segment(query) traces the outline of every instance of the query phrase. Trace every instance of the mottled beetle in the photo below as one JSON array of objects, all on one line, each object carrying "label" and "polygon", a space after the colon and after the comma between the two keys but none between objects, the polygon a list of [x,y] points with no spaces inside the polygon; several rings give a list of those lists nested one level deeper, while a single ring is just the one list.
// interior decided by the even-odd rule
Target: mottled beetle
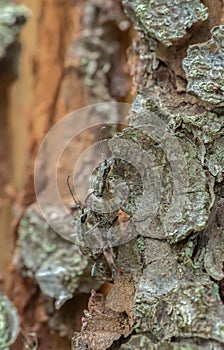
[{"label": "mottled beetle", "polygon": [[[81,207],[75,199],[70,186],[68,176],[68,186],[79,213],[73,221],[75,233],[71,237],[75,239],[79,238],[83,247],[81,249],[84,254],[89,256],[95,263],[92,270],[92,276],[95,277],[99,274],[99,270],[103,270],[102,266],[106,266],[105,261],[106,260],[113,276],[115,270],[114,261],[114,255],[112,246],[114,242],[119,242],[120,230],[118,220],[120,209],[129,215],[132,211],[128,209],[133,207],[133,193],[127,189],[127,182],[130,189],[136,186],[136,181],[133,184],[132,177],[136,170],[132,165],[122,160],[111,157],[107,158],[103,150],[102,143],[103,143],[101,133],[104,127],[99,131],[100,147],[101,153],[103,160],[93,171],[93,179],[91,185],[92,188],[85,201],[85,206]],[[137,180],[137,186],[139,186],[140,178],[135,177]],[[111,275],[111,280],[114,278]]]},{"label": "mottled beetle", "polygon": [[97,197],[104,197],[104,199],[107,199],[111,189],[110,182],[113,172],[114,165],[115,165],[117,160],[113,157],[107,158],[104,152],[103,148],[102,131],[106,127],[102,127],[99,131],[98,136],[100,143],[100,148],[101,154],[103,161],[92,171],[93,179],[91,185],[93,191],[89,193],[86,200],[93,194]]},{"label": "mottled beetle", "polygon": [[86,206],[81,207],[75,198],[70,185],[69,180],[70,176],[68,176],[67,181],[68,187],[78,211],[77,216],[73,220],[74,229],[75,233],[71,235],[71,238],[80,245],[80,249],[84,255],[94,262],[91,274],[93,278],[102,280],[104,281],[113,282],[115,270],[114,259],[114,254],[112,248],[108,242],[108,233],[110,229],[116,222],[119,214],[118,210],[108,213],[99,213]]}]

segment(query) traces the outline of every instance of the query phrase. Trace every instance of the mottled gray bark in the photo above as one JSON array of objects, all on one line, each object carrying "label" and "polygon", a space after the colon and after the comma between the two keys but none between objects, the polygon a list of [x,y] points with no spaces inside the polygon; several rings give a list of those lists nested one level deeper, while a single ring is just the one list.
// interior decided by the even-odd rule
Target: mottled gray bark
[{"label": "mottled gray bark", "polygon": [[[224,345],[224,331],[223,281],[224,275],[223,264],[224,260],[223,189],[224,157],[223,109],[224,101],[224,80],[223,49],[224,27],[216,22],[212,23],[212,5],[207,9],[197,1],[142,1],[123,1],[124,8],[136,26],[138,33],[138,38],[135,43],[138,62],[135,68],[138,91],[134,101],[129,122],[131,126],[138,128],[138,134],[132,129],[123,131],[119,139],[127,139],[141,146],[140,152],[149,155],[161,181],[160,200],[155,214],[148,198],[141,197],[140,206],[149,208],[148,217],[143,223],[134,223],[138,232],[139,252],[141,253],[142,271],[135,288],[133,309],[134,319],[134,330],[138,335],[133,336],[121,349],[222,349]],[[113,151],[117,152],[116,139],[110,143]],[[218,25],[211,31],[211,39],[207,40],[207,33],[214,25]],[[213,6],[221,6],[220,2],[216,2]],[[206,17],[211,20],[202,24]],[[148,164],[148,173],[152,170]]]},{"label": "mottled gray bark", "polygon": [[[223,182],[224,162],[224,136],[223,93],[224,85],[223,48],[224,30],[221,24],[222,2],[217,0],[213,2],[193,0],[185,1],[179,0],[155,1],[123,0],[123,5],[137,32],[129,54],[129,64],[133,77],[133,88],[136,92],[128,120],[128,126],[110,140],[109,144],[112,154],[118,161],[113,168],[113,178],[108,179],[110,186],[117,177],[120,181],[118,191],[122,195],[128,187],[128,198],[120,204],[120,237],[116,228],[110,231],[110,239],[116,246],[116,271],[113,284],[104,289],[103,294],[92,291],[88,307],[82,320],[82,329],[73,336],[72,350],[97,349],[162,349],[221,350],[224,346],[224,272],[223,268],[224,256],[224,214],[224,186]],[[59,238],[43,221],[36,206],[29,207],[20,222],[18,233],[18,266],[22,271],[35,279],[45,294],[56,299],[56,308],[85,286],[84,292],[89,292],[92,286],[96,289],[99,285],[90,283],[89,270],[86,259],[76,246]],[[128,23],[121,13],[118,2],[92,0],[85,8],[83,20],[87,30],[83,32],[71,48],[81,62],[72,61],[69,70],[76,69],[82,74],[87,85],[91,103],[111,101],[121,98],[126,94],[125,78],[115,63],[119,55],[117,48],[119,30],[128,29]],[[51,305],[49,316],[52,329],[63,329],[64,334],[69,335],[69,327],[64,325],[62,320]],[[117,111],[110,107],[106,112],[107,122],[119,122]],[[65,236],[70,230],[70,223],[64,220],[59,223]],[[49,208],[56,217],[61,215],[53,208]]]},{"label": "mottled gray bark", "polygon": [[[223,107],[224,103],[223,26],[219,24],[219,16],[217,12],[222,6],[220,2],[207,7],[197,1],[123,1],[123,6],[138,32],[138,38],[134,41],[131,62],[136,64],[132,68],[137,86],[137,91],[129,118],[130,128],[126,128],[109,142],[110,148],[114,157],[125,160],[123,165],[115,166],[115,173],[129,183],[129,198],[120,208],[129,216],[129,224],[126,233],[132,240],[118,248],[117,269],[114,286],[106,297],[104,302],[110,309],[125,314],[130,328],[128,342],[126,327],[106,333],[91,324],[91,319],[98,318],[99,310],[90,308],[81,333],[74,338],[73,349],[104,349],[108,348],[135,349],[218,349],[224,348],[223,264],[224,260],[223,189],[224,157]],[[116,302],[123,294],[127,277],[133,286],[132,303],[130,308],[130,300],[118,306]],[[130,173],[130,167],[125,161],[134,163],[137,170]],[[112,345],[112,340],[117,340],[119,333],[125,337]],[[134,252],[136,259],[130,258]],[[211,38],[207,32],[211,29]]]}]

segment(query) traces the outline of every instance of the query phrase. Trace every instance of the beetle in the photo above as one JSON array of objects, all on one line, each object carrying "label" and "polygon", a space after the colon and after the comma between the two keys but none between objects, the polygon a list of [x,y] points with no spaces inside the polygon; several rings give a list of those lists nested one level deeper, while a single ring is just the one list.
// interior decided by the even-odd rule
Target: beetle
[{"label": "beetle", "polygon": [[[117,220],[120,211],[117,210],[111,213],[100,213],[91,209],[87,206],[81,206],[76,199],[71,188],[70,181],[69,183],[70,175],[67,178],[67,185],[69,189],[71,195],[78,210],[78,214],[73,220],[73,224],[75,233],[71,235],[71,239],[75,242],[79,244],[81,252],[91,260],[94,264],[91,273],[91,277],[105,281],[109,282],[113,282],[115,271],[115,259],[113,250],[108,241],[107,233],[109,232],[111,226],[114,225]],[[100,275],[97,268],[100,265]],[[108,271],[108,266],[110,272],[111,276],[109,276]],[[103,261],[104,260],[104,264],[98,262]],[[104,270],[103,272],[102,266],[104,266]],[[106,258],[107,266],[105,263]],[[101,275],[101,278],[98,277]]]},{"label": "beetle", "polygon": [[107,197],[108,192],[110,192],[110,182],[113,171],[114,166],[116,163],[116,159],[112,158],[108,158],[101,162],[99,166],[95,168],[94,169],[92,173],[94,177],[92,181],[92,185],[93,191],[92,193],[99,197],[103,197],[105,194]]},{"label": "beetle", "polygon": [[98,136],[100,143],[99,143],[101,154],[103,161],[96,167],[94,169],[92,173],[93,177],[93,179],[91,183],[92,191],[88,196],[87,198],[92,194],[93,194],[97,197],[104,197],[104,199],[106,199],[111,189],[110,188],[110,181],[112,177],[113,179],[113,170],[117,161],[114,157],[107,158],[105,153],[103,149],[102,130],[106,128],[105,127],[104,125],[103,127],[101,127],[98,133]]}]

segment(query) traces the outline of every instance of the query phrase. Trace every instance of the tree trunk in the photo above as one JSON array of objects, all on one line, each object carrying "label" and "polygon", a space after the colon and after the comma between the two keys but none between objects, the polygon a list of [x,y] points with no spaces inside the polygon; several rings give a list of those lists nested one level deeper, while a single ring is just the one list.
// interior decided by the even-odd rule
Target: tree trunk
[{"label": "tree trunk", "polygon": [[[146,1],[131,0],[113,1],[90,0],[86,1],[42,0],[37,5],[35,1],[27,1],[34,14],[22,37],[22,52],[19,77],[11,93],[10,116],[12,136],[12,167],[16,169],[18,156],[24,165],[16,172],[6,195],[13,197],[16,216],[14,223],[16,236],[12,282],[8,292],[20,315],[22,332],[13,346],[15,350],[23,349],[22,341],[38,338],[38,349],[68,349],[72,338],[72,350],[135,349],[222,349],[224,345],[224,268],[224,135],[223,130],[224,82],[223,53],[224,31],[222,21],[223,1]],[[89,187],[92,187],[87,203],[94,197],[108,206],[109,199],[116,204],[116,209],[102,214],[85,203]],[[85,205],[83,211],[72,203],[66,183],[67,176],[72,174],[74,178],[75,196]],[[25,140],[21,144],[23,157],[18,152],[21,136],[17,131],[18,122],[15,114],[27,117],[28,123],[21,127]],[[91,146],[105,136],[110,137],[107,150],[105,143],[100,142],[100,146]],[[83,214],[88,213],[90,219],[83,219]],[[109,159],[102,162],[100,148],[103,156]],[[91,271],[98,279],[91,278]],[[98,166],[92,176],[92,169]],[[71,224],[72,214],[75,224]]]},{"label": "tree trunk", "polygon": [[[129,128],[125,128],[118,136],[114,136],[109,143],[113,156],[127,161],[136,167],[129,179],[127,174],[131,167],[124,164],[114,169],[117,174],[129,180],[129,198],[121,207],[129,216],[126,232],[128,242],[118,247],[115,280],[106,297],[93,292],[89,302],[89,311],[85,315],[81,332],[74,335],[73,342],[73,349],[201,349],[222,349],[224,340],[223,325],[224,318],[223,297],[223,256],[224,251],[223,234],[224,201],[223,172],[224,158],[223,115],[224,95],[222,90],[224,85],[222,60],[224,56],[222,44],[224,29],[221,23],[222,5],[220,1],[208,2],[191,1],[167,2],[129,1],[123,0],[124,9],[133,22],[138,32],[138,37],[133,42],[129,58],[136,94],[128,120]],[[139,180],[142,184],[139,189]]]}]

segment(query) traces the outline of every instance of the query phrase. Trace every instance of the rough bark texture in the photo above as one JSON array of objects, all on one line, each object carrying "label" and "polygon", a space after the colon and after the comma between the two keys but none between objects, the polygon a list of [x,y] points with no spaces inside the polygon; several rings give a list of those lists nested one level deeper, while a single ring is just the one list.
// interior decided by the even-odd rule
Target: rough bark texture
[{"label": "rough bark texture", "polygon": [[[21,322],[22,332],[11,349],[25,349],[21,341],[26,341],[26,349],[35,350],[35,344],[28,346],[37,337],[39,349],[68,349],[72,338],[72,350],[136,349],[221,350],[224,346],[224,239],[224,117],[223,112],[224,98],[223,1],[146,1],[132,0],[112,1],[90,0],[86,1],[42,0],[37,5],[30,1],[33,12],[31,38],[24,33],[21,60],[27,64],[29,78],[24,85],[30,87],[29,102],[22,98],[22,103],[11,108],[11,115],[26,115],[28,122],[26,173],[14,178],[7,188],[7,196],[13,198],[15,211],[14,225],[16,238],[12,271],[13,275],[8,294],[16,306]],[[77,122],[77,130],[83,126],[87,129],[69,144],[58,167],[58,187],[63,203],[75,213],[76,223],[80,223],[79,209],[72,207],[65,179],[72,172],[71,165],[80,162],[75,174],[75,184],[81,199],[86,197],[92,169],[102,161],[94,149],[89,159],[78,159],[90,145],[97,141],[97,127],[90,127],[92,118],[96,124],[128,123],[118,135],[112,127],[108,133],[115,134],[108,143],[112,155],[110,172],[103,184],[106,188],[101,197],[111,196],[118,187],[119,200],[118,225],[112,225],[104,243],[114,245],[115,270],[113,283],[102,283],[106,264],[113,259],[108,249],[97,255],[93,248],[92,234],[85,236],[87,247],[78,248],[71,240],[71,222],[60,215],[58,206],[53,201],[55,188],[51,185],[55,160],[52,153],[39,164],[42,171],[38,193],[47,193],[48,211],[55,217],[61,232],[60,236],[45,222],[35,201],[33,166],[40,146],[46,133],[70,111],[91,104],[87,116],[81,114]],[[116,105],[107,102],[130,102],[130,90],[133,96],[133,103],[125,121]],[[15,118],[11,117],[13,141],[12,167],[16,165],[16,147],[21,137],[15,131]],[[98,182],[104,181],[105,161],[97,168],[92,185],[99,192]],[[21,90],[19,79],[11,94],[12,106]],[[1,102],[2,128],[4,134],[7,116],[5,104]],[[8,163],[1,178],[3,186],[7,181],[9,167]],[[133,84],[127,75],[126,48],[130,45],[127,56]],[[100,276],[100,282],[90,277],[93,261],[95,275]],[[9,80],[0,82],[3,92]],[[30,40],[34,41],[32,49],[27,51]],[[131,21],[136,31],[134,35],[131,29]],[[105,104],[91,107],[99,101]],[[3,299],[0,311],[5,311]],[[78,236],[78,225],[73,229]],[[96,215],[94,224],[101,217]],[[66,129],[61,137],[67,137]],[[5,162],[6,158],[1,156],[0,161]]]},{"label": "rough bark texture", "polygon": [[[12,348],[21,349],[38,338],[38,349],[68,349],[74,330],[80,330],[83,310],[87,305],[88,295],[93,288],[98,289],[103,283],[90,278],[91,266],[87,266],[86,258],[82,256],[77,246],[73,245],[51,231],[43,219],[36,205],[30,204],[35,202],[35,197],[33,177],[34,171],[33,167],[39,147],[47,131],[68,113],[91,103],[125,100],[129,87],[129,78],[124,66],[129,38],[128,30],[130,25],[123,12],[119,2],[95,2],[42,0],[44,1],[26,1],[32,12],[32,16],[21,37],[22,49],[19,70],[19,78],[11,92],[9,113],[2,113],[3,126],[10,131],[12,136],[10,160],[14,171],[12,181],[7,185],[6,202],[2,202],[4,211],[8,210],[3,218],[8,228],[10,219],[10,200],[13,201],[14,216],[13,225],[15,235],[18,239],[13,259],[11,284],[8,288],[8,294],[13,301],[19,314],[22,332]],[[58,185],[65,203],[69,206],[71,202],[65,180],[71,170],[69,165],[79,157],[88,146],[98,139],[96,130],[92,128],[73,142],[65,154],[61,174],[61,181]],[[98,163],[96,154],[88,165],[82,164],[76,184],[84,197],[88,187],[86,179],[90,179],[91,170]],[[108,104],[107,110],[98,108],[95,112],[98,122],[119,122],[119,112]],[[48,175],[55,160],[49,157],[44,165],[45,181],[52,182]],[[5,269],[11,256],[6,248],[1,268]],[[7,166],[3,166],[2,182],[6,183],[8,179]],[[71,222],[65,220],[59,225],[65,225],[65,230],[72,230]],[[4,229],[2,238],[8,249],[9,242]],[[78,130],[84,123],[81,117],[77,126]],[[2,81],[2,88],[5,94],[7,84]],[[73,296],[73,299],[61,307],[62,303]],[[3,277],[5,282],[8,275],[4,270]],[[7,162],[5,153],[1,162]],[[6,110],[6,105],[4,100],[1,106]],[[5,126],[4,121],[8,119],[9,125]],[[53,215],[57,208],[51,208]],[[59,301],[56,305],[52,297]],[[55,311],[55,306],[61,308]],[[35,344],[29,347],[35,348]]]},{"label": "rough bark texture", "polygon": [[[109,312],[125,310],[130,326],[128,335],[125,327],[120,329],[120,343],[117,342],[118,335],[111,329],[110,335],[103,333],[98,325],[98,313],[90,305],[83,321],[82,331],[74,336],[72,349],[103,349],[110,348],[135,349],[222,349],[224,345],[223,268],[223,172],[224,168],[223,109],[223,27],[221,23],[222,3],[218,1],[200,3],[196,1],[161,2],[127,1],[123,0],[124,9],[135,25],[138,32],[138,38],[133,42],[132,51],[129,55],[136,88],[136,93],[128,123],[133,128],[126,128],[109,142],[110,148],[114,157],[134,161],[139,173],[144,174],[142,188],[139,184],[137,175],[133,172],[129,179],[126,174],[130,168],[125,164],[115,167],[114,172],[130,182],[128,200],[120,206],[129,216],[129,232],[135,238],[124,245],[118,247],[117,269],[114,284],[103,302],[99,298],[98,307],[109,304],[109,311],[104,310],[106,325]],[[133,284],[129,289],[128,299],[122,299],[123,292],[127,285],[127,273]],[[135,215],[137,211],[142,219],[138,221]],[[135,260],[124,263],[135,255]],[[160,195],[158,203],[155,193]],[[123,300],[121,306],[116,300]],[[160,188],[155,187],[160,182]]]}]

